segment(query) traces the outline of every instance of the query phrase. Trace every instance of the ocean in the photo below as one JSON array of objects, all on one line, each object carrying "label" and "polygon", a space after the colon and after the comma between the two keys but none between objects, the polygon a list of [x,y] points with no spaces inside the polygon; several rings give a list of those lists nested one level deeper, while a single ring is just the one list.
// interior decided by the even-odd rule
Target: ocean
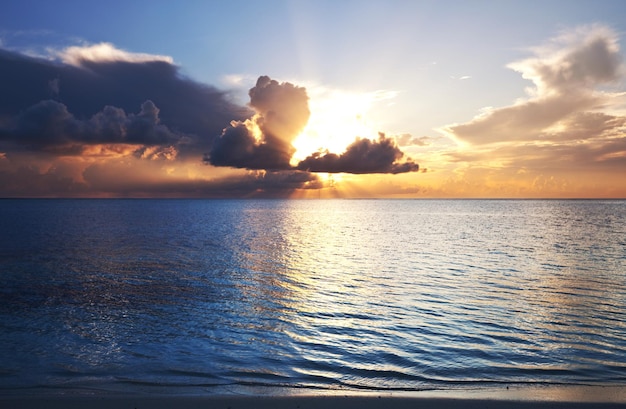
[{"label": "ocean", "polygon": [[412,391],[520,385],[626,385],[626,200],[306,200],[6,199],[0,203],[0,394],[47,394],[115,392],[134,393],[236,393],[241,390],[341,390]]}]

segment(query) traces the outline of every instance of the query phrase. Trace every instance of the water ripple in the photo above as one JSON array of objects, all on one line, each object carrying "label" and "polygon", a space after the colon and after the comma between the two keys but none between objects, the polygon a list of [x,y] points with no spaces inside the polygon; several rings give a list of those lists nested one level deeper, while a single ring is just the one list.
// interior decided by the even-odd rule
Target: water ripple
[{"label": "water ripple", "polygon": [[626,307],[626,201],[247,201],[125,200],[33,201],[0,201],[0,266],[4,285],[0,292],[0,388],[59,387],[102,384],[191,386],[256,385],[326,388],[412,390],[493,383],[602,384],[626,383],[626,323],[622,317]]}]

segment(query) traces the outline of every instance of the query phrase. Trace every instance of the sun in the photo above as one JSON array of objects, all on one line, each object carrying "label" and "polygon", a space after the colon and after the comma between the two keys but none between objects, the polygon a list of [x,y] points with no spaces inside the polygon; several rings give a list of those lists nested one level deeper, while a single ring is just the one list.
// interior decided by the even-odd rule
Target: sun
[{"label": "sun", "polygon": [[306,127],[294,141],[293,146],[297,149],[292,158],[294,165],[313,153],[321,150],[339,154],[343,153],[348,145],[352,143],[357,138],[377,139],[378,135],[375,124],[368,120],[367,114],[375,99],[371,93],[358,93],[318,88],[314,88],[309,91],[310,96],[309,105],[311,115]]}]

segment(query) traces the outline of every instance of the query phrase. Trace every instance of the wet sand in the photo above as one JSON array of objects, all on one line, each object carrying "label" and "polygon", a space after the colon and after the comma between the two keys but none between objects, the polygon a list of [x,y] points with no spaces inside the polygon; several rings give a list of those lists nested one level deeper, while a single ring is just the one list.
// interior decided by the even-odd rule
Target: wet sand
[{"label": "wet sand", "polygon": [[227,409],[313,409],[317,408],[358,409],[380,408],[389,409],[422,408],[450,409],[529,408],[626,408],[626,386],[588,387],[526,387],[522,388],[451,391],[428,391],[405,393],[388,392],[352,393],[328,392],[313,394],[295,392],[291,395],[254,395],[248,394],[210,395],[206,396],[196,395],[125,395],[97,394],[91,395],[21,396],[17,395],[0,397],[0,407],[20,409],[37,409],[42,408],[59,409],[63,408],[122,409],[163,409],[168,408],[191,409],[210,409],[214,408]]}]

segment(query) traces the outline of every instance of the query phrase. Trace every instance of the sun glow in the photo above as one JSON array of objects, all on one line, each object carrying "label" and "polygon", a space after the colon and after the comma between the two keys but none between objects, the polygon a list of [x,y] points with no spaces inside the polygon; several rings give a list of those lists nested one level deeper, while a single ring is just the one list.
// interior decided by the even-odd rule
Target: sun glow
[{"label": "sun glow", "polygon": [[358,93],[327,89],[320,87],[308,87],[310,98],[309,104],[311,115],[306,127],[293,143],[296,151],[292,158],[295,163],[318,151],[327,151],[338,154],[343,153],[348,145],[352,143],[357,137],[371,139],[379,138],[376,124],[368,118],[367,113],[375,102],[380,99],[381,92],[363,93]]}]

